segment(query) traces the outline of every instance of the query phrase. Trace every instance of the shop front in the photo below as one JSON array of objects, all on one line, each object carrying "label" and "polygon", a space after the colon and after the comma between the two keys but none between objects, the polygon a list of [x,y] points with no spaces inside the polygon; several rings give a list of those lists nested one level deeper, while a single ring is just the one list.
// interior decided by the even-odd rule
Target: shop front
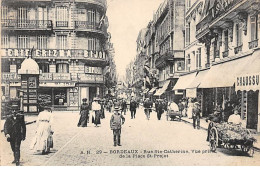
[{"label": "shop front", "polygon": [[246,119],[246,127],[250,129],[254,129],[258,132],[260,132],[260,97],[259,93],[260,87],[259,81],[260,75],[260,59],[259,54],[260,56],[260,50],[256,50],[258,51],[255,51],[252,58],[248,61],[246,66],[242,67],[240,74],[239,74],[234,78],[235,82],[235,89],[237,93],[241,93],[242,97],[241,101],[241,105],[243,105],[243,108],[245,113],[244,115]]},{"label": "shop front", "polygon": [[259,110],[259,85],[259,68],[260,62],[256,52],[243,56],[236,58],[223,62],[216,63],[211,67],[199,86],[202,90],[203,94],[203,106],[202,110],[205,111],[204,114],[208,114],[212,113],[216,105],[220,105],[224,110],[226,102],[227,101],[231,102],[232,106],[238,108],[239,110],[242,121],[242,126],[251,129],[257,129],[259,116],[258,114]]},{"label": "shop front", "polygon": [[49,106],[54,108],[54,110],[78,110],[79,105],[78,102],[78,88],[76,87],[74,82],[40,82],[40,85],[38,99],[39,105],[40,107]]}]

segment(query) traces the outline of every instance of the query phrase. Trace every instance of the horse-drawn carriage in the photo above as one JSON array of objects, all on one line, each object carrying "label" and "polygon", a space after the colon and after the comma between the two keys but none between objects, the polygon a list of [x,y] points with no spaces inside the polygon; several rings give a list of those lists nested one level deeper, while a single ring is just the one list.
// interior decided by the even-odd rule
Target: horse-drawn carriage
[{"label": "horse-drawn carriage", "polygon": [[239,149],[244,152],[248,153],[249,156],[253,156],[254,152],[253,147],[253,143],[257,140],[251,134],[255,131],[241,127],[241,125],[237,125],[228,123],[213,123],[212,127],[210,130],[209,135],[210,149],[213,153],[214,152],[219,148],[234,149]]}]

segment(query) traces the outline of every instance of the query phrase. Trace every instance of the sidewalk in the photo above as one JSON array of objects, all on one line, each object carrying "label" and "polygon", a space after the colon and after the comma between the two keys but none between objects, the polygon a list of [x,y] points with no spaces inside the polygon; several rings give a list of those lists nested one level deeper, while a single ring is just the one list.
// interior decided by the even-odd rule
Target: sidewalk
[{"label": "sidewalk", "polygon": [[[258,151],[260,151],[260,134],[258,133],[253,135],[256,140],[257,140],[254,144],[254,146],[253,144],[255,150]],[[200,121],[200,127],[205,130],[207,131],[208,126],[209,122],[207,122],[206,123],[205,118],[202,118]],[[181,120],[188,123],[193,124],[193,119],[190,119],[186,117],[182,117]]]}]

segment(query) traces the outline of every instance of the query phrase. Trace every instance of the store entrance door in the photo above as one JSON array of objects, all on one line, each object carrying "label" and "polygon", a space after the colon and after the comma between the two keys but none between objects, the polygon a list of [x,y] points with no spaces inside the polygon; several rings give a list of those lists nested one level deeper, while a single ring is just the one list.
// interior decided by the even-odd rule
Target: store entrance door
[{"label": "store entrance door", "polygon": [[83,97],[84,98],[87,98],[87,102],[88,104],[90,100],[89,99],[89,87],[82,87],[81,89],[81,93],[80,106],[82,102]]},{"label": "store entrance door", "polygon": [[248,94],[248,101],[247,110],[248,108],[247,115],[247,128],[252,129],[257,129],[258,117],[258,99],[259,91],[253,92],[255,91],[249,91]]}]

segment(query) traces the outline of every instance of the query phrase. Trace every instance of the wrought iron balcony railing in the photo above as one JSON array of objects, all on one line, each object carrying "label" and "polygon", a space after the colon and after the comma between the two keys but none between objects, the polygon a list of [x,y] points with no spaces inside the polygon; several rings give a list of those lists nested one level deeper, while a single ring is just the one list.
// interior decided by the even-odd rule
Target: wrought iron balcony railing
[{"label": "wrought iron balcony railing", "polygon": [[229,53],[228,49],[227,51],[222,52],[223,57],[228,57]]},{"label": "wrought iron balcony railing", "polygon": [[2,28],[19,29],[52,29],[53,25],[51,20],[27,20],[11,19],[1,19],[2,23],[1,24]]},{"label": "wrought iron balcony railing", "polygon": [[56,27],[68,27],[68,21],[56,21]]},{"label": "wrought iron balcony railing", "polygon": [[250,42],[249,43],[249,49],[252,49],[258,47],[258,39],[254,40]]},{"label": "wrought iron balcony railing", "polygon": [[92,30],[106,32],[106,28],[104,24],[101,24],[97,22],[80,21],[75,21],[75,29],[80,30]]},{"label": "wrought iron balcony railing", "polygon": [[242,51],[242,49],[243,45],[241,45],[234,48],[234,53],[237,54]]}]

